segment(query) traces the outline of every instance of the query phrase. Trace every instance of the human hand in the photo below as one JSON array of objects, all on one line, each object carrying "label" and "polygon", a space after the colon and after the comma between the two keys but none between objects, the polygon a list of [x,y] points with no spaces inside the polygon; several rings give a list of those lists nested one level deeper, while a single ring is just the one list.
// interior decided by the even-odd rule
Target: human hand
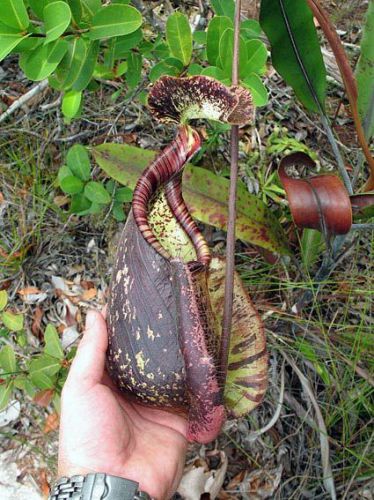
[{"label": "human hand", "polygon": [[183,472],[187,443],[186,439],[187,423],[183,417],[159,410],[144,407],[128,401],[115,390],[105,370],[105,355],[108,343],[107,330],[104,317],[98,312],[90,311],[87,316],[85,333],[80,343],[66,382],[62,392],[62,400],[59,445],[58,472],[59,477],[98,472],[105,473],[130,479],[140,483],[140,488],[156,499],[166,499],[171,497],[177,488]]}]

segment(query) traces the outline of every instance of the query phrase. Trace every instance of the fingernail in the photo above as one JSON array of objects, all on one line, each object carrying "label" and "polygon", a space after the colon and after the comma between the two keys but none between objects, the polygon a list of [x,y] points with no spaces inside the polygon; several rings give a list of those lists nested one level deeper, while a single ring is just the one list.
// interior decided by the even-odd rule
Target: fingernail
[{"label": "fingernail", "polygon": [[86,331],[91,329],[94,328],[95,325],[97,321],[96,316],[96,312],[93,310],[89,310],[86,317]]}]

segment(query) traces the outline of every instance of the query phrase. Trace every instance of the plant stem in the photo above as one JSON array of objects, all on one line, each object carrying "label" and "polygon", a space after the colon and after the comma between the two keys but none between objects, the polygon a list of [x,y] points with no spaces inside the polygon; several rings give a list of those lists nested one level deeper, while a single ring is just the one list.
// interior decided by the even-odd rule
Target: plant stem
[{"label": "plant stem", "polygon": [[[234,275],[235,269],[235,248],[236,208],[238,169],[239,147],[239,126],[232,126],[231,135],[231,173],[230,178],[229,211],[227,235],[225,292],[224,307],[221,340],[219,358],[219,380],[223,388],[226,380],[228,363],[229,348],[232,322],[233,302]],[[232,75],[232,85],[238,85],[239,81],[239,55],[240,33],[241,0],[236,0],[234,44]]]}]

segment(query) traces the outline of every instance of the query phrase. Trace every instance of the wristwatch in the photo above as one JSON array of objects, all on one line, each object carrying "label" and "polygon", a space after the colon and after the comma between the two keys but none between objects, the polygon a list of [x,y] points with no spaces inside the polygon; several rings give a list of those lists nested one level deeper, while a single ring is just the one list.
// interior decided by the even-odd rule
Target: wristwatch
[{"label": "wristwatch", "polygon": [[93,473],[85,475],[77,475],[70,477],[63,477],[58,480],[50,493],[49,500],[65,500],[69,499],[74,500],[151,500],[151,497],[145,492],[139,490],[139,483],[120,477],[110,475],[103,473]]}]

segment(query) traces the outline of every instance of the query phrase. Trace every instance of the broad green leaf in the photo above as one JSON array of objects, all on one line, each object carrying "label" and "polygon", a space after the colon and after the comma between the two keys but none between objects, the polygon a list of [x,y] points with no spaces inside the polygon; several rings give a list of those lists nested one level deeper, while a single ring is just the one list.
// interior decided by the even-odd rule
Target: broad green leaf
[{"label": "broad green leaf", "polygon": [[207,41],[207,32],[205,31],[198,30],[193,33],[193,41],[197,43],[199,45],[206,45]]},{"label": "broad green leaf", "polygon": [[103,185],[100,183],[95,181],[91,181],[86,184],[84,191],[84,194],[91,202],[99,204],[106,204],[110,203],[111,199],[110,195]]},{"label": "broad green leaf", "polygon": [[235,4],[234,0],[211,0],[212,6],[213,9],[216,15],[221,16],[226,16],[232,19],[234,19],[235,13]]},{"label": "broad green leaf", "polygon": [[[220,39],[219,46],[219,55],[218,64],[223,70],[227,77],[231,79],[233,59],[234,35],[234,30],[230,28],[225,30]],[[247,53],[246,42],[244,38],[240,36],[239,65],[240,73],[242,73],[247,61]]]},{"label": "broad green leaf", "polygon": [[92,203],[90,207],[87,212],[89,214],[97,214],[101,212],[104,208],[106,204],[105,204],[93,202]]},{"label": "broad green leaf", "polygon": [[194,63],[190,65],[188,69],[188,76],[193,76],[202,74],[204,67],[199,64],[195,63]]},{"label": "broad green leaf", "polygon": [[187,16],[179,12],[176,12],[168,18],[166,26],[166,36],[170,51],[173,56],[181,60],[184,66],[188,66],[191,59],[193,46],[192,33],[190,25]]},{"label": "broad green leaf", "polygon": [[27,39],[29,35],[24,35],[20,33],[16,29],[12,28],[0,23],[0,62],[13,50],[19,45],[22,41]]},{"label": "broad green leaf", "polygon": [[263,42],[254,39],[246,42],[247,54],[248,58],[242,76],[244,78],[251,73],[255,72],[258,73],[266,63],[268,56],[267,49]]},{"label": "broad green leaf", "polygon": [[250,90],[255,106],[259,106],[258,107],[266,105],[268,102],[268,92],[261,79],[256,73],[252,73],[247,76],[243,81],[244,86]]},{"label": "broad green leaf", "polygon": [[[60,168],[59,175],[59,184],[62,191],[67,194],[71,195],[80,193],[84,190],[84,185],[82,181],[71,173],[62,176],[61,174],[62,168]],[[64,167],[63,173],[67,172],[68,167]]]},{"label": "broad green leaf", "polygon": [[152,68],[149,74],[149,78],[152,83],[159,79],[162,75],[177,76],[183,71],[183,63],[178,58],[169,57],[164,60],[159,62]]},{"label": "broad green leaf", "polygon": [[73,196],[72,197],[70,208],[70,212],[79,215],[85,215],[90,208],[92,203],[82,194],[78,194]]},{"label": "broad green leaf", "polygon": [[85,58],[81,60],[81,62],[78,67],[77,76],[75,81],[73,85],[73,89],[77,91],[81,91],[85,89],[89,84],[91,80],[94,71],[98,56],[99,50],[99,42],[97,41],[89,44],[86,54]]},{"label": "broad green leaf", "polygon": [[115,4],[105,7],[101,7],[94,16],[92,23],[92,27],[88,35],[92,40],[96,40],[100,39],[126,35],[136,31],[142,25],[142,17],[139,11],[133,7],[126,5]]},{"label": "broad green leaf", "polygon": [[102,4],[101,0],[79,0],[81,1],[82,9],[82,19],[86,21],[86,22],[90,22],[99,9],[101,8]]},{"label": "broad green leaf", "polygon": [[242,21],[240,25],[240,34],[247,40],[248,40],[261,37],[261,27],[258,21],[254,19],[249,19]]},{"label": "broad green leaf", "polygon": [[308,271],[320,256],[324,246],[324,240],[323,236],[321,232],[313,229],[304,229],[301,240],[301,251],[302,259],[304,266]]},{"label": "broad green leaf", "polygon": [[306,108],[312,111],[319,112],[319,108],[324,109],[326,93],[326,71],[323,60],[320,46],[312,14],[305,0],[261,0],[260,23],[271,44],[272,62],[275,68],[289,85],[293,88],[297,96]]},{"label": "broad green leaf", "polygon": [[[229,179],[217,176],[208,170],[188,165],[185,170],[183,177],[183,195],[192,215],[200,221],[225,230],[227,221],[228,207]],[[242,182],[238,182],[238,202],[237,237],[243,240],[279,253],[289,253],[283,230],[277,219],[261,200],[249,193]],[[137,180],[143,171],[156,156],[155,152],[127,145],[111,144],[104,144],[94,148],[93,153],[98,164],[109,176],[131,189],[135,187]]]},{"label": "broad green leaf", "polygon": [[233,29],[233,24],[232,20],[228,17],[224,16],[215,16],[209,23],[207,33],[207,40],[206,45],[208,62],[213,66],[216,66],[219,55],[219,46],[220,40],[224,32],[229,28]]},{"label": "broad green leaf", "polygon": [[89,156],[86,148],[79,144],[77,144],[69,149],[66,160],[69,168],[74,175],[84,181],[88,181],[91,176],[91,168]]},{"label": "broad green leaf", "polygon": [[66,0],[70,8],[72,16],[73,22],[78,26],[80,22],[82,17],[83,12],[82,7],[81,0]]},{"label": "broad green leaf", "polygon": [[1,311],[6,307],[8,300],[8,295],[6,290],[1,290],[0,293],[0,311]]},{"label": "broad green leaf", "polygon": [[44,10],[43,15],[45,23],[46,37],[45,44],[49,43],[59,38],[65,31],[69,25],[71,21],[71,11],[69,5],[63,1],[56,1],[47,5]]},{"label": "broad green leaf", "polygon": [[134,89],[139,83],[141,79],[142,63],[142,56],[134,52],[130,52],[127,59],[127,63],[128,65],[126,75],[126,81],[130,89]]},{"label": "broad green leaf", "polygon": [[82,92],[80,91],[70,90],[64,94],[62,102],[62,112],[65,117],[71,119],[77,116],[81,108],[82,98]]},{"label": "broad green leaf", "polygon": [[34,375],[39,373],[43,373],[47,376],[51,377],[59,371],[61,367],[61,362],[58,358],[51,356],[48,354],[43,354],[38,357],[33,359],[30,363],[29,368],[30,375]]},{"label": "broad green leaf", "polygon": [[211,77],[216,79],[222,82],[223,83],[230,85],[231,80],[232,79],[227,77],[227,76],[221,68],[213,66],[209,66],[205,68],[204,68],[201,73],[202,75]]},{"label": "broad green leaf", "polygon": [[58,333],[56,329],[52,324],[48,324],[44,333],[44,338],[45,344],[44,353],[50,356],[61,360],[64,359],[64,355],[60,339]]},{"label": "broad green leaf", "polygon": [[10,374],[15,372],[17,368],[15,353],[12,347],[8,345],[6,345],[1,349],[0,354],[0,366],[5,373]]},{"label": "broad green leaf", "polygon": [[22,31],[26,30],[30,22],[24,2],[24,0],[1,0],[0,17],[0,22],[12,28]]},{"label": "broad green leaf", "polygon": [[30,6],[33,11],[37,16],[39,19],[43,20],[43,16],[44,8],[50,3],[54,2],[56,0],[28,0],[28,2]]},{"label": "broad green leaf", "polygon": [[113,206],[112,213],[115,219],[119,222],[123,222],[126,218],[122,203],[114,203]]},{"label": "broad green leaf", "polygon": [[9,382],[8,384],[4,384],[4,383],[0,384],[0,411],[4,410],[8,405],[10,400],[11,395],[13,388],[13,382]]},{"label": "broad green leaf", "polygon": [[1,319],[3,323],[9,330],[13,332],[17,332],[23,329],[24,322],[24,318],[23,314],[16,314],[12,313],[9,311],[4,311],[1,315]]},{"label": "broad green leaf", "polygon": [[61,39],[59,39],[47,45],[43,45],[37,48],[33,51],[22,55],[20,59],[20,66],[29,80],[39,81],[48,77],[58,66],[68,49],[68,42]]},{"label": "broad green leaf", "polygon": [[132,33],[124,36],[119,37],[115,40],[114,47],[114,56],[113,54],[114,59],[120,59],[127,56],[130,50],[138,46],[142,39],[143,35],[141,27]]},{"label": "broad green leaf", "polygon": [[79,76],[82,67],[85,63],[90,43],[92,43],[81,37],[74,37],[67,42],[69,43],[68,50],[58,66],[53,77],[51,77],[52,81],[52,86],[57,90],[69,90],[76,81]]},{"label": "broad green leaf", "polygon": [[115,201],[123,203],[127,202],[127,203],[132,201],[132,191],[130,188],[126,187],[124,187],[117,189],[115,192]]},{"label": "broad green leaf", "polygon": [[370,140],[374,134],[374,2],[371,0],[369,3],[365,25],[363,31],[361,43],[361,54],[357,65],[356,74],[358,90],[358,109],[365,131],[366,139]]}]

